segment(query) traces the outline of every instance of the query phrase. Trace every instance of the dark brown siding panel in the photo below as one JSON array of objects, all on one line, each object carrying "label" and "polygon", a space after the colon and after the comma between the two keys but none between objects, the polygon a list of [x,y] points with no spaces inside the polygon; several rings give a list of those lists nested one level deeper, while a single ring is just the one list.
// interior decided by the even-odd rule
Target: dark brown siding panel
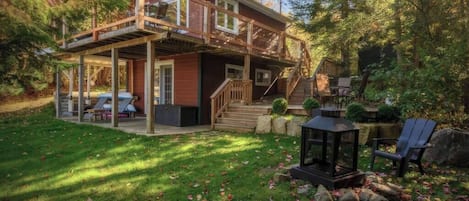
[{"label": "dark brown siding panel", "polygon": [[[220,86],[225,79],[225,64],[232,64],[242,66],[245,64],[243,58],[231,58],[206,54],[202,54],[202,98],[201,109],[202,115],[201,124],[210,124],[210,97],[215,90]],[[268,87],[269,86],[255,86],[254,77],[256,68],[272,70],[272,81],[275,77],[279,71],[275,69],[271,69],[263,64],[252,62],[251,65],[250,79],[253,80],[253,99],[255,100],[260,98]],[[275,85],[270,93],[273,94],[277,93],[276,90],[277,87]]]}]

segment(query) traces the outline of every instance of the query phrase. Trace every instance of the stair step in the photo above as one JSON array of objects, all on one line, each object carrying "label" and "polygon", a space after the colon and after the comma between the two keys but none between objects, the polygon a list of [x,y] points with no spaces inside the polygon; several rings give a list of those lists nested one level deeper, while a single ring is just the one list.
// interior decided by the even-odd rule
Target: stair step
[{"label": "stair step", "polygon": [[215,129],[218,130],[223,130],[239,132],[254,132],[254,128],[253,127],[249,127],[245,126],[235,125],[220,123],[215,123]]},{"label": "stair step", "polygon": [[228,109],[228,111],[233,112],[250,113],[251,113],[260,114],[258,113],[267,114],[268,112],[268,108],[262,108],[250,107],[234,106],[230,106]]},{"label": "stair step", "polygon": [[229,112],[231,111],[223,113],[222,117],[227,118],[235,118],[244,119],[253,120],[257,120],[258,116],[262,115],[263,114],[255,113],[251,113],[233,112]]},{"label": "stair step", "polygon": [[257,124],[257,120],[244,119],[236,118],[230,118],[222,117],[217,120],[217,123],[227,124],[243,126],[255,127]]}]

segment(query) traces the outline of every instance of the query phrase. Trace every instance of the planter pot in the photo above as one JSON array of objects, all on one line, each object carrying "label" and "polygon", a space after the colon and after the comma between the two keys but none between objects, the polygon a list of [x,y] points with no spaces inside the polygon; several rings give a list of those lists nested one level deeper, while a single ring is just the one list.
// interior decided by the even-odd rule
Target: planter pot
[{"label": "planter pot", "polygon": [[379,128],[378,132],[378,136],[381,138],[393,138],[397,139],[400,135],[401,127],[401,125],[397,123],[378,123],[378,128]]},{"label": "planter pot", "polygon": [[368,144],[372,143],[372,139],[378,137],[378,125],[374,123],[355,123],[356,126],[360,129],[359,132],[359,144],[362,145]]}]

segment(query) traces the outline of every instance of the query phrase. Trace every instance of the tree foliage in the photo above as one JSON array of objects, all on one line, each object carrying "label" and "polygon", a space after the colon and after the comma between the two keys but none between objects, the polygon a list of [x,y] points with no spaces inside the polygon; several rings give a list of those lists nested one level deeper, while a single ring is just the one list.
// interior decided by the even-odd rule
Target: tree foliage
[{"label": "tree foliage", "polygon": [[391,45],[397,55],[393,62],[379,62],[368,66],[372,73],[371,78],[372,84],[368,86],[367,91],[375,93],[375,97],[390,98],[402,109],[404,117],[425,117],[435,119],[442,123],[446,123],[453,126],[463,126],[464,122],[469,117],[464,113],[463,88],[464,80],[468,80],[469,48],[469,40],[467,36],[469,24],[469,5],[468,1],[412,0],[373,0],[369,1],[347,0],[317,0],[310,2],[295,0],[290,0],[299,23],[297,25],[304,30],[311,33],[318,47],[325,46],[330,55],[340,51],[344,62],[343,52],[347,50],[349,55],[354,55],[362,48],[366,47]]},{"label": "tree foliage", "polygon": [[122,10],[128,6],[129,1],[125,0],[70,0],[52,5],[49,3],[54,1],[36,0],[4,0],[0,2],[2,8],[0,11],[0,59],[0,95],[17,95],[29,90],[36,91],[41,90],[48,86],[53,80],[54,68],[65,65],[59,61],[51,54],[58,51],[54,35],[61,35],[61,27],[58,22],[66,18],[67,25],[73,30],[85,29],[90,27],[90,10],[93,7],[100,12],[98,18],[103,18],[111,13]]}]

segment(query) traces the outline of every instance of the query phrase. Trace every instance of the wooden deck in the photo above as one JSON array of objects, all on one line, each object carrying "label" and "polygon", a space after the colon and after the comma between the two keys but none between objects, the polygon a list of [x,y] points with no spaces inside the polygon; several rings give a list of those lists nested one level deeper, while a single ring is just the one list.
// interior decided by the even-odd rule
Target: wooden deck
[{"label": "wooden deck", "polygon": [[[145,42],[149,40],[157,42],[156,49],[156,54],[160,56],[179,54],[190,52],[207,52],[215,54],[234,55],[252,55],[254,60],[259,60],[268,64],[284,66],[293,66],[302,56],[302,48],[306,48],[304,41],[282,31],[236,13],[220,8],[207,1],[193,0],[188,0],[191,7],[191,11],[200,15],[191,15],[188,25],[182,26],[175,23],[149,16],[143,5],[144,0],[136,0],[135,14],[122,18],[110,23],[81,32],[59,42],[65,51],[78,55],[95,55],[110,56],[110,48],[119,48],[121,58],[134,59],[145,58]],[[229,33],[216,28],[214,20],[217,13],[223,13],[237,19],[237,34]]]}]

